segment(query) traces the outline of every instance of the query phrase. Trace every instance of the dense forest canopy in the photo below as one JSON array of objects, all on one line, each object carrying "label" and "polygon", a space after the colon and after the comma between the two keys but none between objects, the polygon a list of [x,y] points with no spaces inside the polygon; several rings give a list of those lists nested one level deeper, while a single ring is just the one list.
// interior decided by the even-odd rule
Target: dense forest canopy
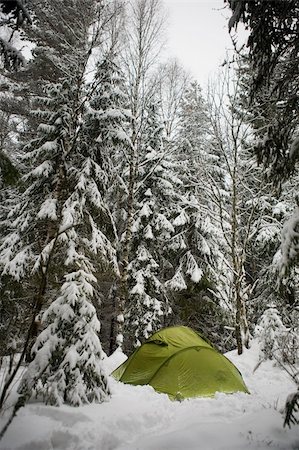
[{"label": "dense forest canopy", "polygon": [[267,124],[267,133],[266,138],[264,128],[260,134],[264,142],[257,144],[258,160],[271,168],[270,173],[272,177],[278,180],[288,176],[293,170],[295,164],[298,160],[298,115],[299,103],[298,92],[299,72],[298,68],[299,42],[299,6],[297,0],[274,1],[248,0],[226,0],[234,13],[229,22],[229,29],[236,28],[239,22],[243,22],[249,33],[247,45],[249,52],[249,63],[251,72],[250,91],[250,100],[251,106],[257,113],[262,115]]},{"label": "dense forest canopy", "polygon": [[[299,153],[299,129],[298,124],[299,102],[299,6],[297,1],[226,0],[231,8],[233,13],[229,21],[229,30],[237,27],[239,22],[243,22],[245,26],[249,31],[249,37],[247,42],[249,61],[248,65],[249,95],[248,108],[252,115],[252,121],[256,139],[255,148],[258,162],[263,164],[266,169],[266,177],[277,185],[281,185],[282,181],[288,180],[295,188],[293,195],[295,206],[292,217],[285,223],[282,233],[281,254],[282,252],[281,270],[279,280],[282,287],[285,274],[291,270],[298,272],[299,250],[298,232],[299,228],[299,202],[297,178]],[[298,391],[288,400],[285,423],[299,424],[295,415],[299,402],[299,395]],[[297,294],[296,287],[292,294],[291,302],[297,304]]]}]

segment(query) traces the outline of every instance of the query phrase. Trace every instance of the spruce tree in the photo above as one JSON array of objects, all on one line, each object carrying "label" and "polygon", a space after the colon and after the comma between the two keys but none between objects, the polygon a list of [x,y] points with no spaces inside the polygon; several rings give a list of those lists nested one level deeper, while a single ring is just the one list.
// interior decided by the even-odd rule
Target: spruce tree
[{"label": "spruce tree", "polygon": [[277,310],[274,305],[268,305],[267,309],[264,312],[255,330],[255,335],[258,339],[260,343],[261,347],[261,352],[260,359],[282,359],[280,354],[281,350],[282,335],[287,332],[287,330],[282,321],[278,311]]},{"label": "spruce tree", "polygon": [[261,2],[257,0],[226,0],[233,12],[228,24],[230,30],[237,27],[239,22],[243,22],[249,31],[248,42],[248,58],[250,67],[249,78],[250,82],[249,86],[248,107],[253,113],[254,117],[253,123],[257,139],[255,149],[259,162],[265,166],[265,174],[269,180],[274,181],[279,184],[283,178],[288,178],[289,174],[293,172],[295,164],[298,159],[298,141],[297,137],[298,121],[298,98],[297,94],[298,78],[298,66],[297,62],[298,50],[298,17],[299,9],[298,2],[294,0],[283,1],[277,0],[265,0]]},{"label": "spruce tree", "polygon": [[[223,325],[230,325],[227,292],[225,288],[227,284],[226,274],[227,270],[224,256],[225,246],[221,228],[216,220],[217,214],[213,197],[213,189],[222,189],[224,177],[221,158],[213,141],[211,130],[207,114],[207,108],[199,85],[195,82],[191,82],[186,89],[180,104],[177,131],[177,140],[174,144],[176,156],[180,164],[179,169],[179,175],[182,181],[180,209],[173,218],[175,233],[170,244],[171,260],[175,262],[175,272],[173,278],[167,282],[167,287],[173,290],[172,296],[181,319],[208,336],[221,347],[228,337]],[[216,314],[219,320],[214,320]],[[214,180],[212,185],[210,178]]]},{"label": "spruce tree", "polygon": [[121,279],[116,298],[117,308],[117,334],[116,338],[117,346],[121,347],[123,342],[124,318],[129,289],[128,288],[128,277],[135,207],[135,195],[139,170],[139,164],[144,155],[145,135],[145,130],[147,122],[147,112],[155,96],[157,85],[154,70],[157,66],[161,45],[161,38],[164,22],[164,18],[161,9],[161,0],[134,0],[126,3],[126,24],[124,36],[124,44],[121,54],[121,60],[125,81],[125,89],[128,99],[128,105],[131,115],[129,134],[130,138],[130,143],[123,167],[123,171],[126,175],[127,186],[123,212],[125,223],[123,229],[120,252]]},{"label": "spruce tree", "polygon": [[1,21],[1,25],[4,25],[6,33],[2,33],[0,37],[0,68],[3,68],[8,71],[15,71],[20,69],[25,64],[25,60],[24,56],[20,50],[18,43],[18,39],[22,33],[23,29],[28,24],[32,24],[32,18],[31,16],[32,12],[26,0],[15,1],[13,0],[1,0],[0,5]]},{"label": "spruce tree", "polygon": [[[20,398],[27,399],[33,394],[42,395],[45,402],[58,405],[64,402],[75,405],[94,400],[103,401],[109,396],[107,377],[101,366],[102,350],[98,335],[100,327],[92,301],[94,294],[95,275],[108,266],[116,267],[115,254],[105,227],[107,212],[103,199],[106,167],[101,158],[101,141],[98,136],[90,135],[91,118],[101,113],[89,108],[95,88],[102,80],[97,80],[87,88],[85,81],[86,69],[93,47],[101,42],[104,31],[105,5],[91,0],[84,3],[84,15],[76,1],[65,3],[61,11],[61,2],[42,3],[37,23],[35,59],[32,63],[36,66],[43,61],[50,70],[49,77],[41,86],[44,94],[36,99],[37,104],[34,114],[39,123],[36,136],[25,146],[26,157],[30,164],[30,169],[24,178],[24,187],[20,203],[10,214],[10,232],[2,242],[3,275],[11,277],[29,286],[28,291],[35,289],[32,321],[28,332],[26,345],[33,336],[34,316],[39,315],[44,329],[32,349],[32,360],[19,388]],[[90,27],[96,17],[97,25],[90,40]],[[62,16],[67,17],[60,29],[55,28]],[[107,151],[104,144],[103,155]]]},{"label": "spruce tree", "polygon": [[112,45],[109,50],[104,52],[98,64],[93,84],[93,95],[85,115],[82,143],[82,151],[87,157],[91,155],[96,164],[93,170],[101,183],[101,198],[100,202],[102,210],[101,225],[102,239],[110,242],[108,252],[112,265],[98,273],[99,278],[109,287],[98,291],[99,297],[95,305],[103,320],[101,335],[107,345],[107,351],[111,353],[115,348],[115,340],[117,336],[117,321],[118,317],[117,302],[117,290],[120,280],[120,270],[121,238],[124,228],[124,204],[126,198],[125,162],[131,143],[128,134],[128,125],[130,118],[130,112],[126,109],[127,99],[123,89],[124,82],[122,73],[116,61],[115,50]]},{"label": "spruce tree", "polygon": [[162,133],[164,128],[159,124],[158,107],[153,103],[147,112],[146,121],[141,150],[138,175],[136,185],[135,202],[135,213],[132,231],[132,239],[129,269],[129,296],[127,309],[126,324],[127,328],[134,337],[135,345],[139,345],[141,340],[148,337],[153,332],[164,325],[167,317],[171,311],[167,294],[164,285],[170,265],[168,258],[167,250],[174,228],[171,222],[173,215],[173,209],[180,198],[179,190],[181,183],[176,174],[176,166],[165,148]]}]

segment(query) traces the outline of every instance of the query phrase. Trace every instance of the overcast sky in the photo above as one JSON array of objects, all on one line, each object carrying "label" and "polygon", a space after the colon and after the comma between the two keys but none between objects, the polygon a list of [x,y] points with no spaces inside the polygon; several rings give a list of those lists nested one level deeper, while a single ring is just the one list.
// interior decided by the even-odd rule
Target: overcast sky
[{"label": "overcast sky", "polygon": [[168,23],[167,32],[168,42],[167,53],[171,56],[176,56],[187,70],[198,80],[200,84],[204,87],[209,77],[225,59],[226,48],[232,48],[231,40],[228,32],[227,19],[230,15],[230,10],[224,7],[224,0],[163,0],[168,16]]}]

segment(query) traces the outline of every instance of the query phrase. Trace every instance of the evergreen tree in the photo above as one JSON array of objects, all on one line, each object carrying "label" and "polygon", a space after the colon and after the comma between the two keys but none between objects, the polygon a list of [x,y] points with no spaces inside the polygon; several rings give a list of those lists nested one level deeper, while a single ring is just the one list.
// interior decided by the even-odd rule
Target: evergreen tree
[{"label": "evergreen tree", "polygon": [[[281,2],[277,1],[250,1],[227,0],[234,13],[229,22],[229,28],[236,27],[239,21],[243,21],[249,30],[248,45],[249,49],[248,58],[249,69],[247,73],[247,89],[250,102],[246,101],[247,106],[255,132],[255,149],[258,159],[265,169],[264,173],[269,180],[277,186],[281,188],[282,181],[287,179],[295,172],[298,158],[298,100],[297,95],[298,75],[296,55],[298,54],[298,6],[296,1]],[[293,232],[298,225],[298,217],[295,211],[292,221],[293,226],[285,226],[283,251],[284,257],[283,273],[297,263],[296,236]],[[292,247],[295,253],[287,251]],[[288,229],[289,235],[285,234]]]},{"label": "evergreen tree", "polygon": [[143,151],[140,155],[139,169],[135,197],[135,213],[132,231],[132,248],[129,267],[129,296],[127,310],[126,327],[134,337],[136,345],[140,345],[140,340],[145,338],[165,324],[166,319],[171,311],[167,294],[164,285],[170,266],[167,252],[170,239],[174,231],[172,223],[173,212],[180,200],[179,190],[181,182],[176,175],[177,167],[165,148],[162,135],[163,129],[159,123],[158,109],[156,104],[152,104],[148,112],[143,140]]},{"label": "evergreen tree", "polygon": [[298,127],[298,100],[297,96],[298,74],[297,66],[298,46],[298,16],[299,10],[298,3],[294,0],[285,1],[275,0],[266,0],[262,2],[258,0],[225,0],[232,9],[233,14],[229,22],[229,30],[237,26],[241,20],[249,29],[248,45],[249,51],[250,76],[249,95],[250,102],[249,107],[253,112],[256,134],[259,138],[256,144],[256,150],[259,161],[267,168],[266,175],[273,181],[279,182],[294,170],[294,164],[298,159],[298,139],[296,139],[296,131]]},{"label": "evergreen tree", "polygon": [[[107,138],[101,150],[101,140],[96,140],[104,129],[99,130],[97,137],[87,136],[91,125],[90,118],[102,113],[86,108],[89,102],[92,106],[91,98],[98,80],[87,89],[84,79],[92,48],[100,42],[104,32],[105,5],[91,0],[84,3],[84,15],[76,2],[65,3],[63,12],[69,19],[57,34],[54,18],[61,15],[61,2],[44,3],[40,18],[44,29],[38,28],[36,53],[55,71],[55,82],[49,80],[44,87],[44,96],[37,99],[38,105],[34,113],[39,121],[37,136],[26,145],[26,157],[31,167],[24,180],[24,189],[20,203],[10,214],[10,232],[2,243],[3,276],[11,277],[35,290],[32,320],[27,339],[32,338],[35,316],[43,311],[42,322],[44,329],[33,348],[33,358],[20,386],[20,397],[26,399],[32,395],[42,393],[44,400],[54,405],[66,401],[74,406],[93,399],[104,400],[109,394],[106,375],[101,367],[102,349],[98,338],[99,324],[92,302],[94,291],[92,286],[96,281],[95,275],[109,265],[116,267],[115,251],[106,235],[105,221],[107,210],[103,201],[106,168],[100,156],[107,152]],[[93,38],[89,39],[90,27],[96,17],[98,19]],[[46,47],[44,39],[39,36],[53,37],[52,47]],[[106,130],[109,135],[109,126],[107,122]],[[38,64],[38,55],[33,64]]]},{"label": "evergreen tree", "polygon": [[[257,141],[255,147],[258,159],[264,166],[266,176],[278,186],[294,172],[298,158],[298,31],[298,2],[292,0],[283,2],[277,0],[269,1],[227,0],[233,12],[228,28],[236,27],[240,20],[249,28],[248,46],[249,50],[250,74],[250,102],[248,107],[252,112]],[[288,272],[297,268],[298,256],[297,234],[299,218],[296,207],[293,216],[287,223],[283,231],[282,248],[282,270],[280,276],[282,287]],[[285,424],[296,423],[294,416],[298,403],[298,392],[291,397],[286,407],[287,412]]]},{"label": "evergreen tree", "polygon": [[[170,247],[171,251],[171,260],[176,262],[176,271],[172,279],[167,284],[169,288],[173,287],[175,291],[175,303],[184,321],[188,320],[190,325],[202,332],[221,347],[228,337],[223,325],[230,325],[228,305],[228,294],[225,288],[227,284],[226,274],[227,270],[224,254],[225,244],[220,226],[216,219],[217,213],[213,198],[213,189],[221,190],[224,183],[224,173],[221,167],[221,158],[213,141],[211,130],[207,114],[207,107],[205,103],[199,85],[193,81],[186,90],[180,105],[178,121],[178,147],[175,152],[180,163],[179,173],[183,184],[181,190],[181,211],[174,217],[173,222],[175,233]],[[210,182],[213,177],[213,186]]]},{"label": "evergreen tree", "polygon": [[161,45],[161,33],[164,24],[160,0],[135,0],[127,3],[126,14],[126,24],[124,38],[124,44],[121,54],[122,69],[124,74],[126,92],[128,99],[128,105],[131,115],[129,134],[130,138],[130,145],[126,157],[127,161],[123,166],[123,171],[127,176],[126,199],[123,207],[125,219],[122,237],[120,255],[121,279],[116,298],[117,322],[116,342],[120,348],[123,342],[124,320],[127,299],[129,294],[128,277],[135,207],[135,195],[139,171],[139,164],[144,155],[147,121],[147,113],[156,93],[156,79],[153,75],[157,64]]},{"label": "evergreen tree", "polygon": [[[124,217],[123,212],[126,193],[126,180],[123,172],[126,159],[131,143],[128,133],[128,125],[130,118],[130,112],[126,109],[127,99],[123,89],[124,81],[119,67],[116,62],[113,46],[103,56],[97,67],[94,83],[96,87],[93,91],[92,99],[84,119],[83,141],[84,154],[91,155],[97,163],[96,169],[98,180],[101,180],[101,206],[102,210],[101,229],[104,234],[103,239],[109,239],[111,246],[109,250],[110,258],[113,262],[112,266],[106,270],[101,270],[98,276],[108,284],[108,290],[99,291],[99,300],[95,305],[104,322],[104,330],[100,333],[107,345],[107,351],[111,352],[114,350],[117,324],[117,287],[119,283],[120,272],[119,268],[121,247],[121,238],[124,228]],[[108,314],[102,313],[103,307]]]},{"label": "evergreen tree", "polygon": [[31,8],[29,8],[26,0],[15,1],[13,0],[1,0],[0,4],[1,24],[3,27],[4,32],[1,33],[0,38],[0,60],[1,68],[10,71],[14,71],[19,69],[25,64],[25,59],[17,43],[23,28],[32,23],[31,12],[32,14]]},{"label": "evergreen tree", "polygon": [[[296,268],[292,267],[287,268],[283,263],[288,259],[283,257],[280,247],[283,224],[290,217],[293,207],[294,196],[296,198],[297,185],[296,176],[278,189],[272,183],[265,180],[263,166],[257,166],[252,150],[255,144],[256,139],[253,134],[244,147],[243,154],[240,161],[245,175],[246,190],[242,190],[242,204],[248,212],[242,216],[246,219],[251,216],[250,238],[247,245],[247,254],[245,262],[245,275],[248,286],[253,286],[249,289],[248,310],[252,329],[259,319],[269,301],[276,305],[285,322],[289,324],[288,317],[296,304],[296,287],[298,283]],[[240,87],[238,95],[239,99],[234,108],[234,113],[251,127],[255,124],[255,114],[254,109],[248,109],[248,98],[250,94],[250,80],[251,74],[247,55],[242,54],[242,57],[237,59],[237,70],[239,78]],[[278,282],[283,265],[285,274],[283,283]]]},{"label": "evergreen tree", "polygon": [[299,421],[298,416],[296,413],[298,413],[299,407],[299,390],[297,390],[297,391],[289,395],[286,402],[284,426],[288,425],[290,429],[291,425],[298,425]]},{"label": "evergreen tree", "polygon": [[[182,166],[180,170],[183,183],[183,213],[174,219],[174,224],[177,229],[178,236],[182,237],[187,245],[186,249],[195,255],[202,275],[206,272],[207,277],[213,278],[212,273],[216,266],[212,267],[221,253],[219,235],[219,231],[213,218],[214,214],[211,198],[209,177],[213,175],[215,183],[218,174],[217,183],[222,181],[223,175],[219,166],[219,156],[210,146],[211,131],[207,115],[207,108],[202,96],[200,87],[196,82],[192,82],[187,89],[180,105],[178,147],[177,151],[179,160]],[[181,227],[188,224],[183,232]],[[189,264],[193,265],[190,259]],[[187,273],[192,269],[188,268]]]},{"label": "evergreen tree", "polygon": [[[263,195],[252,200],[255,205],[255,211],[252,230],[252,238],[250,242],[249,255],[246,265],[246,271],[248,278],[251,278],[254,287],[251,295],[249,312],[250,316],[250,320],[254,325],[259,319],[268,303],[275,304],[286,323],[288,323],[291,315],[297,304],[298,274],[296,267],[291,268],[285,272],[283,283],[279,283],[280,274],[283,260],[281,248],[281,234],[283,230],[284,222],[292,215],[292,205],[293,199],[292,192],[295,187],[296,190],[296,182],[292,189],[292,183],[288,183],[285,190],[281,194],[279,199],[273,194],[269,185],[264,186]],[[258,176],[262,179],[262,173]]]},{"label": "evergreen tree", "polygon": [[261,352],[260,359],[276,359],[280,358],[279,353],[281,350],[281,338],[283,334],[287,331],[285,327],[277,310],[274,305],[270,305],[264,312],[260,320],[258,325],[255,330],[255,334],[259,341],[261,346]]}]

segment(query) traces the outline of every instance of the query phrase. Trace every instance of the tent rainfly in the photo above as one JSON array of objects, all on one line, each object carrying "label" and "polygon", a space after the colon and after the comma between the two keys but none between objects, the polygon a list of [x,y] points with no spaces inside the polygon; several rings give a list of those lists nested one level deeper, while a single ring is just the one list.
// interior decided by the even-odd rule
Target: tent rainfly
[{"label": "tent rainfly", "polygon": [[136,385],[150,385],[158,392],[168,394],[170,398],[180,400],[195,397],[211,397],[217,392],[231,393],[239,391],[249,393],[240,373],[236,367],[197,333],[188,327],[182,326],[176,326],[163,329],[155,333],[145,342],[121,365],[112,373],[113,377],[121,382]]}]

